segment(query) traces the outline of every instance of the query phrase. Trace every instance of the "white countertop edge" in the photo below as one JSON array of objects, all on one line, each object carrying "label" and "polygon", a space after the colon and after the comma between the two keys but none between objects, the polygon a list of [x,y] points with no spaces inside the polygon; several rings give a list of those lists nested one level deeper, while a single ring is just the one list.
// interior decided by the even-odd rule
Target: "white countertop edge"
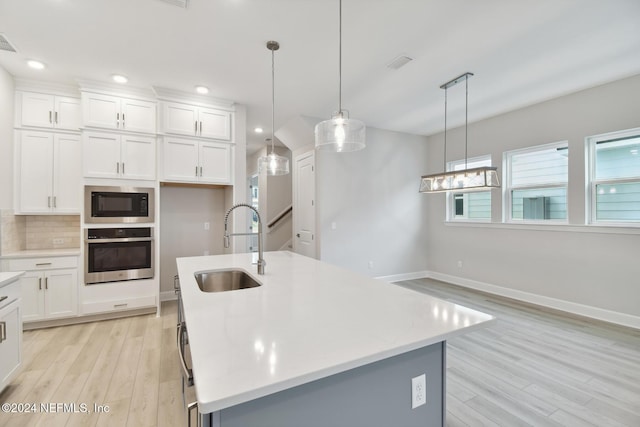
[{"label": "white countertop edge", "polygon": [[1,288],[13,282],[18,279],[18,278],[24,274],[24,272],[0,272],[0,288]]},{"label": "white countertop edge", "polygon": [[[376,362],[445,341],[458,335],[468,333],[476,329],[483,328],[495,322],[497,318],[493,317],[489,320],[419,341],[410,345],[403,346],[337,365],[284,381],[270,384],[267,386],[218,400],[214,402],[203,402],[196,396],[198,402],[198,411],[202,414],[211,413],[222,410],[260,398],[338,374]],[[196,386],[196,394],[197,396],[197,383]]]},{"label": "white countertop edge", "polygon": [[46,257],[74,256],[80,256],[80,248],[66,248],[64,249],[54,249],[32,250],[24,250],[12,252],[4,253],[0,255],[0,259],[16,259],[23,258]]}]

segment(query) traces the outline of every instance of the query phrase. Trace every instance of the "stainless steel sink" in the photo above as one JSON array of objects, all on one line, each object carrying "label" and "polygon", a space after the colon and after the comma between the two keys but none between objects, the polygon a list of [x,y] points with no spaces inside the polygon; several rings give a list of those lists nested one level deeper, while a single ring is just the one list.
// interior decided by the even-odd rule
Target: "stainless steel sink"
[{"label": "stainless steel sink", "polygon": [[244,271],[235,269],[231,269],[229,270],[206,271],[195,273],[194,275],[199,287],[202,292],[220,292],[243,289],[261,286],[262,285]]}]

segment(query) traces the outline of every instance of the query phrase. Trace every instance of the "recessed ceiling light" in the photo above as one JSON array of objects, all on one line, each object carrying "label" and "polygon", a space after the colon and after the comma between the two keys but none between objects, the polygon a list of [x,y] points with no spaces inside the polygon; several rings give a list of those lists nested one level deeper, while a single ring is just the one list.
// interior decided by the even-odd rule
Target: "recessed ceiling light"
[{"label": "recessed ceiling light", "polygon": [[196,86],[195,89],[197,93],[202,94],[207,94],[209,93],[209,89],[207,87],[203,86]]},{"label": "recessed ceiling light", "polygon": [[45,66],[42,62],[35,60],[28,60],[27,63],[27,65],[31,68],[38,70],[41,70],[45,68]]},{"label": "recessed ceiling light", "polygon": [[125,76],[117,74],[113,74],[112,77],[113,81],[123,84],[128,82],[128,78]]},{"label": "recessed ceiling light", "polygon": [[254,132],[259,134],[262,133],[263,133],[263,128],[259,127],[255,127],[257,128],[254,128]]}]

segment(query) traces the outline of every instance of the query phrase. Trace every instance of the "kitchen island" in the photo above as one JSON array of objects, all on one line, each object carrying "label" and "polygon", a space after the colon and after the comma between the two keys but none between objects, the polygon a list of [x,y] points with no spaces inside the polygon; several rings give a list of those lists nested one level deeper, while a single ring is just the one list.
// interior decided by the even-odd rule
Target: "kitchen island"
[{"label": "kitchen island", "polygon": [[[493,320],[492,316],[287,251],[265,253],[266,273],[257,276],[252,254],[236,254],[182,258],[177,260],[199,414],[204,426],[238,427],[349,426],[418,426],[445,425],[445,395],[446,339],[482,326]],[[250,274],[262,286],[232,291],[208,293],[201,291],[193,275],[199,271],[239,269]],[[424,392],[425,404],[412,409],[412,377],[426,376]]]}]

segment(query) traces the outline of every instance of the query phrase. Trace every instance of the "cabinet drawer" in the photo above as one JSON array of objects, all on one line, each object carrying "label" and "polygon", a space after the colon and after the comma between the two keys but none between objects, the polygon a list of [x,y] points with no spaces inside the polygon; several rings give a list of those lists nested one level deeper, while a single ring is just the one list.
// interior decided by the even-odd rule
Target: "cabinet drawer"
[{"label": "cabinet drawer", "polygon": [[31,258],[12,259],[8,260],[8,271],[42,270],[68,268],[77,268],[78,264],[78,256],[66,256],[64,257],[53,257]]},{"label": "cabinet drawer", "polygon": [[[13,282],[3,287],[0,287],[0,310],[12,302],[20,298],[21,294],[20,282],[19,278]],[[6,300],[2,298],[7,297]]]},{"label": "cabinet drawer", "polygon": [[113,312],[136,309],[141,308],[152,307],[156,305],[156,298],[153,296],[143,296],[139,297],[106,301],[90,302],[82,303],[82,314],[94,314],[108,312]]}]

